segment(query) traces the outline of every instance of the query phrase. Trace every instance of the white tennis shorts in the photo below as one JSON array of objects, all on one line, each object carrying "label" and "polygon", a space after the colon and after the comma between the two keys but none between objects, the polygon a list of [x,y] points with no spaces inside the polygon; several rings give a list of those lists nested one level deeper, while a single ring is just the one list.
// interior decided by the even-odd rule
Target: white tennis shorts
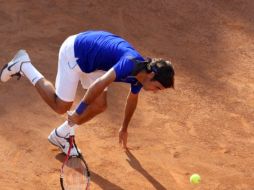
[{"label": "white tennis shorts", "polygon": [[74,43],[76,35],[75,35],[68,37],[63,43],[59,52],[58,64],[58,68],[55,85],[56,89],[56,95],[62,100],[67,102],[71,102],[74,101],[76,94],[77,89],[79,82],[80,81],[84,89],[88,89],[91,84],[98,78],[102,76],[107,71],[97,70],[95,71],[90,73],[86,73],[82,72],[78,64],[77,63],[74,52]]}]

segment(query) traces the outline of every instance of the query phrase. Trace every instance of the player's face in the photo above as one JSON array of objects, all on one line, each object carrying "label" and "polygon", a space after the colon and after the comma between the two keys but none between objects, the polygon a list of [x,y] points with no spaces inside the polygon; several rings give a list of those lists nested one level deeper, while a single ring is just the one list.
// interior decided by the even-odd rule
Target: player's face
[{"label": "player's face", "polygon": [[162,90],[163,90],[166,88],[164,87],[157,81],[150,79],[148,79],[144,81],[143,84],[143,88],[147,91],[151,91],[156,92]]}]

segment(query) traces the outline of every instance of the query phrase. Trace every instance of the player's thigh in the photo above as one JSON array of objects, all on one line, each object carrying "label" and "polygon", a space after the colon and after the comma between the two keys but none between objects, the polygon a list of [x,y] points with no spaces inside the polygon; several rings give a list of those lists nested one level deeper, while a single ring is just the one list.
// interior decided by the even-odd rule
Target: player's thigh
[{"label": "player's thigh", "polygon": [[[92,105],[89,105],[93,107],[93,109],[97,109],[99,111],[104,111],[107,107],[107,90],[105,90],[90,104]],[[85,88],[85,94],[87,90]]]},{"label": "player's thigh", "polygon": [[60,100],[58,101],[69,102],[73,102],[75,98],[78,85],[82,72],[79,67],[76,61],[74,53],[74,41],[75,37],[71,36],[64,42],[60,49],[59,55],[57,76],[55,84],[56,90],[56,94]]},{"label": "player's thigh", "polygon": [[[106,71],[98,70],[91,73],[82,73],[80,81],[81,81],[82,87],[86,90],[99,78],[106,73]],[[93,105],[96,105],[98,109],[102,109],[102,112],[107,106],[107,92],[108,88],[106,87],[102,93],[94,100]]]},{"label": "player's thigh", "polygon": [[[106,71],[98,70],[95,71],[90,73],[82,73],[80,80],[81,83],[83,88],[86,90],[92,85],[95,81],[106,73]],[[106,91],[107,91],[108,88],[107,87],[103,90]]]}]

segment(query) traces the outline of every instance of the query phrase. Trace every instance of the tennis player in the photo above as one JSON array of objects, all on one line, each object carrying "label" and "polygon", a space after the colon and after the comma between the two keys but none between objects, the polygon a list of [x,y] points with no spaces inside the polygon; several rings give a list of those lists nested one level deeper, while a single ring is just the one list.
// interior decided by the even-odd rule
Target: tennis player
[{"label": "tennis player", "polygon": [[[174,88],[174,70],[172,64],[166,60],[155,58],[144,58],[129,42],[118,36],[105,31],[86,31],[69,37],[64,41],[59,51],[58,68],[55,84],[55,86],[38,71],[31,62],[28,53],[24,50],[20,50],[9,63],[5,65],[1,70],[0,76],[2,82],[6,82],[14,76],[21,77],[23,74],[33,84],[44,101],[56,112],[60,114],[66,113],[71,107],[74,101],[79,81],[82,83],[83,88],[87,90],[83,98],[80,102],[76,109],[68,114],[68,120],[51,132],[48,139],[52,144],[58,146],[62,151],[66,153],[69,147],[68,139],[70,128],[83,124],[105,110],[107,106],[107,88],[113,82],[122,82],[130,84],[130,91],[127,98],[123,123],[119,130],[119,142],[127,149],[127,131],[129,123],[137,105],[139,92],[142,89],[155,92],[169,88]],[[77,151],[73,148],[70,155],[76,155]]]}]

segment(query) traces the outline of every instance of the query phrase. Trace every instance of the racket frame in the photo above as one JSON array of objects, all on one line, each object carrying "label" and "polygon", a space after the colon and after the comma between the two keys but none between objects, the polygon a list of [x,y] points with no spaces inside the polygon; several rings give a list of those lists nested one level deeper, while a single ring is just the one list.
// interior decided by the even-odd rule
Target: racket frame
[{"label": "racket frame", "polygon": [[68,151],[66,155],[63,163],[61,167],[60,176],[60,182],[62,190],[65,190],[64,183],[64,167],[69,159],[74,156],[71,156],[70,155],[71,150],[74,146],[76,149],[78,154],[79,155],[74,157],[76,157],[81,159],[85,166],[85,170],[84,177],[86,182],[86,186],[85,190],[87,190],[89,189],[90,181],[90,172],[88,166],[88,165],[85,160],[82,154],[77,147],[74,136],[74,129],[72,126],[69,138],[69,143],[70,145]]}]

